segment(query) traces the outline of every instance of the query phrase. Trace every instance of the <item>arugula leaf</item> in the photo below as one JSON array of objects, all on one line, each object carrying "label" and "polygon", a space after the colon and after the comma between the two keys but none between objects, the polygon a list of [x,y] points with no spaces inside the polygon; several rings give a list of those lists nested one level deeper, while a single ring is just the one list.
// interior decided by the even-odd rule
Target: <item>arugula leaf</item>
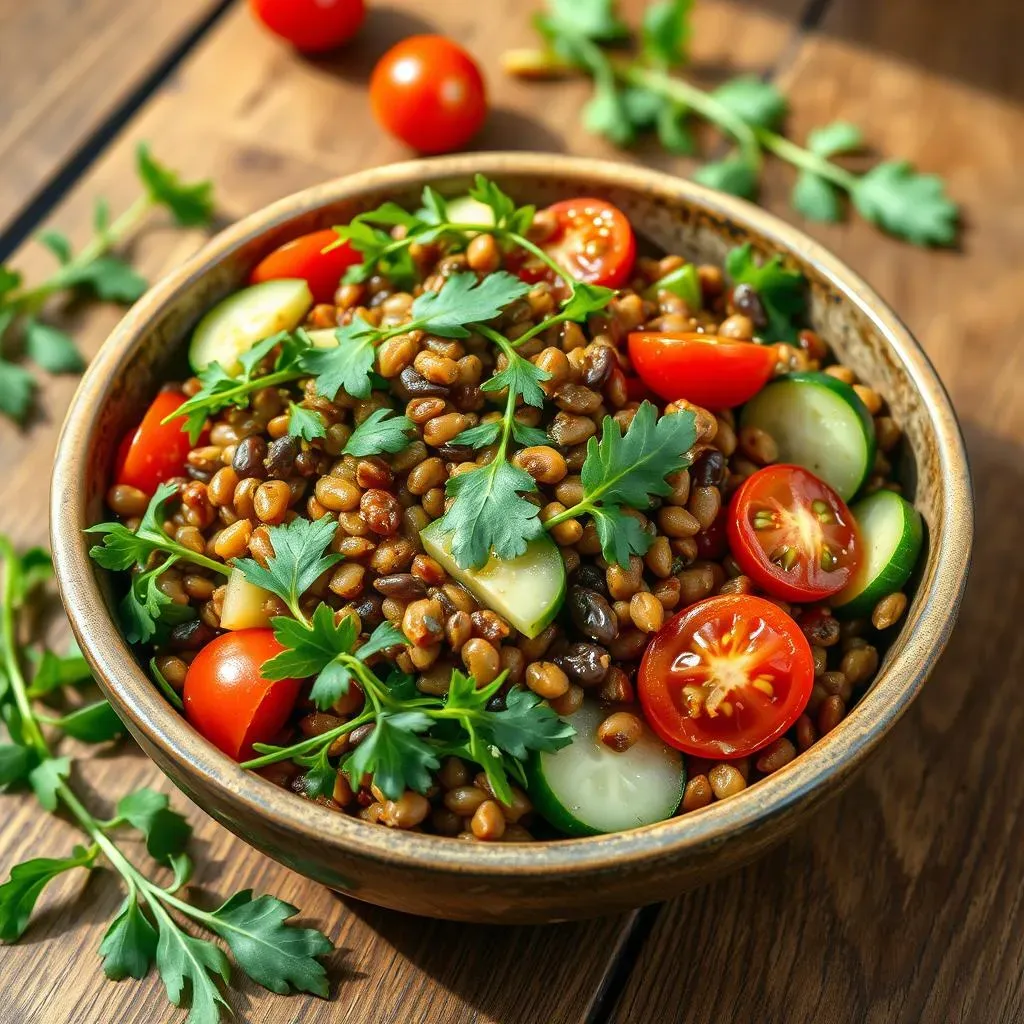
[{"label": "arugula leaf", "polygon": [[792,207],[810,220],[818,222],[839,222],[842,218],[842,205],[838,189],[824,178],[809,171],[804,170],[799,173],[790,197]]},{"label": "arugula leaf", "polygon": [[754,75],[743,75],[725,82],[711,93],[713,98],[753,127],[771,129],[777,126],[786,115],[788,105],[785,96],[772,84]]},{"label": "arugula leaf", "polygon": [[503,391],[507,388],[521,397],[526,404],[539,408],[543,407],[545,396],[539,384],[551,378],[551,374],[517,354],[513,354],[508,360],[506,367],[495,374],[481,386],[481,390],[491,393]]},{"label": "arugula leaf", "polygon": [[316,958],[332,951],[334,946],[323,934],[314,929],[290,925],[286,922],[299,912],[297,908],[270,895],[263,895],[254,899],[250,889],[237,892],[207,919],[208,926],[227,942],[238,964],[250,978],[271,991],[281,994],[297,991],[308,992],[326,998],[329,992],[325,968]]},{"label": "arugula leaf", "polygon": [[540,535],[542,527],[538,518],[539,508],[519,495],[536,489],[536,484],[529,474],[502,458],[497,458],[489,464],[449,479],[446,485],[446,494],[455,500],[442,519],[445,531],[453,534],[452,553],[461,568],[477,568],[486,563],[492,553],[501,558],[509,559],[517,557],[525,551],[529,542]]},{"label": "arugula leaf", "polygon": [[317,411],[306,409],[290,401],[289,406],[289,415],[288,434],[297,436],[307,441],[311,441],[317,438],[326,436],[326,428],[322,417]]},{"label": "arugula leaf", "polygon": [[807,147],[811,152],[826,158],[836,155],[856,151],[864,145],[864,139],[861,130],[851,122],[837,121],[810,131],[807,140]]},{"label": "arugula leaf", "polygon": [[331,348],[312,347],[302,355],[299,362],[302,369],[316,378],[316,388],[319,395],[333,401],[340,392],[359,398],[368,397],[371,391],[370,374],[373,368],[376,343],[381,333],[358,314],[353,320],[335,331],[339,345]]},{"label": "arugula leaf", "polygon": [[30,359],[43,369],[55,374],[82,372],[86,364],[73,339],[64,331],[33,319],[25,321],[24,332],[26,353]]},{"label": "arugula leaf", "polygon": [[425,292],[416,298],[412,307],[413,324],[431,333],[447,338],[467,338],[471,333],[464,325],[491,320],[500,315],[504,307],[529,292],[532,286],[505,271],[497,271],[479,280],[474,273],[452,274],[438,292]]},{"label": "arugula leaf", "polygon": [[153,158],[146,143],[140,143],[136,151],[137,172],[152,202],[167,208],[179,226],[201,226],[209,223],[213,215],[212,181],[204,181],[188,184],[181,182],[179,176]]},{"label": "arugula leaf", "polygon": [[752,199],[757,191],[758,181],[757,169],[747,160],[738,154],[721,160],[705,164],[696,170],[692,176],[693,180],[708,187],[747,199]]},{"label": "arugula leaf", "polygon": [[123,303],[133,303],[148,290],[148,282],[124,261],[108,254],[81,266],[71,266],[57,275],[62,288],[84,288],[93,292],[99,300]]},{"label": "arugula leaf", "polygon": [[64,858],[34,858],[13,867],[8,880],[0,888],[0,940],[13,943],[24,933],[37,900],[47,885],[61,874],[79,867],[92,867],[98,852],[96,848],[88,849],[76,844],[71,856]]},{"label": "arugula leaf", "polygon": [[270,528],[268,532],[274,551],[265,568],[252,558],[238,559],[234,563],[250,582],[280,597],[293,612],[297,612],[299,599],[325,571],[340,561],[342,556],[323,553],[333,539],[338,524],[328,516],[314,522],[300,517],[290,523]]},{"label": "arugula leaf", "polygon": [[434,723],[427,713],[418,711],[383,712],[378,715],[372,732],[364,738],[347,760],[344,769],[354,788],[358,788],[364,774],[372,774],[375,783],[388,799],[397,800],[408,788],[424,794],[433,783],[431,772],[439,767],[440,763],[434,750],[419,734],[427,731]]},{"label": "arugula leaf", "polygon": [[35,382],[31,374],[22,367],[0,358],[0,412],[19,423],[23,423],[30,409],[35,388]]},{"label": "arugula leaf", "polygon": [[28,775],[29,782],[43,808],[51,813],[55,811],[58,805],[58,790],[61,784],[66,781],[70,773],[71,761],[69,757],[49,757],[43,760],[35,767],[31,769]]},{"label": "arugula leaf", "polygon": [[750,242],[728,251],[725,263],[726,271],[734,284],[747,283],[757,292],[769,322],[763,334],[766,341],[792,341],[797,337],[799,322],[806,312],[806,284],[802,275],[785,268],[779,255],[774,255],[759,265],[754,258]]},{"label": "arugula leaf", "polygon": [[147,852],[157,861],[169,863],[172,858],[183,853],[192,834],[192,828],[182,815],[170,809],[168,796],[145,787],[120,799],[116,806],[117,817],[122,819],[145,836]]},{"label": "arugula leaf", "polygon": [[226,956],[218,946],[206,940],[198,939],[179,927],[159,903],[152,906],[159,928],[156,962],[170,1002],[181,1007],[186,997],[187,991],[191,990],[191,1008],[186,1024],[216,1024],[220,1019],[220,1007],[230,1009],[213,980],[215,976],[227,984],[231,968]]},{"label": "arugula leaf", "polygon": [[103,962],[103,969],[106,976],[116,981],[129,977],[140,980],[146,976],[155,958],[158,939],[157,932],[140,905],[134,893],[128,896],[120,911],[105,933],[98,950]]},{"label": "arugula leaf", "polygon": [[33,748],[11,743],[13,744],[0,744],[0,787],[5,787],[13,783],[27,780],[30,772],[38,762],[38,758]]},{"label": "arugula leaf", "polygon": [[689,58],[688,49],[691,36],[690,20],[694,0],[661,0],[648,6],[643,15],[641,40],[643,56],[654,65],[669,68],[686,64]]},{"label": "arugula leaf", "polygon": [[374,410],[365,420],[356,427],[343,450],[344,454],[360,457],[388,454],[395,454],[404,450],[411,443],[410,432],[414,430],[414,425],[405,415],[395,415],[392,409],[380,408]]},{"label": "arugula leaf", "polygon": [[952,245],[956,240],[958,211],[956,204],[947,196],[942,179],[936,175],[916,173],[908,161],[887,161],[877,165],[859,178],[852,192],[852,201],[861,215],[890,233],[918,245]]},{"label": "arugula leaf", "polygon": [[80,708],[55,720],[53,724],[69,736],[87,743],[102,743],[123,735],[125,731],[124,725],[110,704],[105,699]]}]

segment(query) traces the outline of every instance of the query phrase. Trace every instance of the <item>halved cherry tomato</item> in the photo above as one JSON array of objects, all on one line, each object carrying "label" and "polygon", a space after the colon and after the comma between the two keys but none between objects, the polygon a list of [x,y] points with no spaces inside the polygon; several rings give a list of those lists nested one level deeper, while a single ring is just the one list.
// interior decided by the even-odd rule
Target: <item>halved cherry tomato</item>
[{"label": "halved cherry tomato", "polygon": [[245,760],[254,755],[252,743],[272,741],[288,720],[297,699],[300,681],[292,679],[269,681],[261,674],[264,663],[283,651],[270,628],[251,628],[221,634],[205,646],[190,665],[184,683],[183,698],[185,714],[189,722],[207,739],[235,760]]},{"label": "halved cherry tomato", "polygon": [[792,602],[812,602],[835,594],[846,586],[862,558],[862,546],[855,521],[845,503],[830,487],[807,470],[794,465],[773,465],[755,472],[738,488],[730,504],[727,529],[732,554],[744,572],[767,593]]},{"label": "halved cherry tomato", "polygon": [[486,87],[478,65],[464,49],[451,40],[439,35],[420,35],[405,39],[386,52],[374,68],[370,84],[370,98],[375,119],[389,132],[421,153],[442,153],[461,148],[481,127],[487,115]]},{"label": "halved cherry tomato", "polygon": [[163,391],[157,395],[138,427],[124,437],[119,448],[115,471],[116,483],[134,486],[151,497],[161,483],[184,472],[187,456],[192,447],[187,433],[182,430],[183,422],[179,419],[165,423],[161,422],[186,401],[186,396],[180,391]]},{"label": "halved cherry tomato", "polygon": [[699,601],[672,618],[655,637],[645,653],[638,673],[638,693],[644,713],[655,732],[668,744],[694,756],[731,759],[746,756],[774,741],[789,729],[804,710],[813,687],[814,663],[810,645],[794,620],[769,601],[745,595],[724,595]]},{"label": "halved cherry tomato", "polygon": [[626,215],[611,204],[596,198],[581,197],[556,203],[546,209],[556,217],[558,226],[555,232],[542,246],[545,252],[574,277],[580,281],[612,288],[623,287],[631,276],[636,256],[635,236]]},{"label": "halved cherry tomato", "polygon": [[338,242],[338,234],[332,229],[326,229],[301,236],[279,247],[258,263],[250,275],[250,284],[279,279],[306,279],[316,303],[331,303],[347,268],[362,261],[362,256],[346,242],[326,252],[324,250]]},{"label": "halved cherry tomato", "polygon": [[320,52],[334,48],[348,41],[359,29],[365,17],[364,0],[250,0],[250,6],[256,17],[271,31],[304,52]]},{"label": "halved cherry tomato", "polygon": [[707,409],[718,410],[742,404],[759,392],[772,377],[778,358],[771,347],[691,332],[634,332],[629,335],[628,346],[633,369],[656,394],[669,401],[683,399]]}]

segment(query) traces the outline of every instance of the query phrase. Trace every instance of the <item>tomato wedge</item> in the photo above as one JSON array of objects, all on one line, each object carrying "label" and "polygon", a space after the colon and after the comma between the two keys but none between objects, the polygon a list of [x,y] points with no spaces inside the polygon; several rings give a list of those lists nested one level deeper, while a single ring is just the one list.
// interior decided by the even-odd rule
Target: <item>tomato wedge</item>
[{"label": "tomato wedge", "polygon": [[614,206],[599,199],[582,197],[553,204],[547,211],[555,216],[558,226],[555,232],[542,246],[545,252],[577,280],[612,288],[623,287],[631,276],[636,256],[636,242],[632,228],[625,214]]},{"label": "tomato wedge", "polygon": [[638,673],[638,693],[644,713],[655,732],[668,744],[694,756],[718,759],[742,758],[771,743],[793,725],[806,706],[813,685],[814,663],[810,645],[794,620],[766,599],[741,595],[724,595],[699,601],[672,618],[655,637],[645,653]]},{"label": "tomato wedge", "polygon": [[347,268],[362,262],[362,256],[346,242],[328,251],[324,251],[338,242],[338,234],[332,229],[326,229],[298,237],[275,250],[258,263],[250,275],[250,285],[280,279],[306,279],[316,303],[331,303]]},{"label": "tomato wedge", "polygon": [[752,343],[692,332],[633,332],[628,337],[629,354],[633,369],[652,391],[668,401],[683,399],[707,409],[718,410],[742,404],[759,392],[773,376],[777,360],[773,348]]},{"label": "tomato wedge", "polygon": [[186,400],[186,396],[180,391],[163,391],[158,394],[144,416],[139,426],[124,437],[119,448],[115,472],[116,483],[134,486],[151,497],[161,483],[184,472],[187,456],[191,448],[188,434],[182,430],[183,421],[173,420],[165,424],[163,420],[174,413]]},{"label": "tomato wedge", "polygon": [[812,602],[831,596],[845,587],[862,560],[862,546],[855,521],[846,505],[835,491],[809,471],[794,465],[771,465],[751,475],[735,492],[729,508],[727,531],[733,556],[747,575],[768,594],[795,602]]},{"label": "tomato wedge", "polygon": [[222,634],[205,646],[190,665],[186,676],[183,693],[185,715],[191,724],[208,740],[235,760],[246,760],[254,755],[252,743],[272,741],[288,720],[297,699],[300,681],[292,679],[269,681],[262,674],[263,664],[284,650],[270,628],[250,628]]}]

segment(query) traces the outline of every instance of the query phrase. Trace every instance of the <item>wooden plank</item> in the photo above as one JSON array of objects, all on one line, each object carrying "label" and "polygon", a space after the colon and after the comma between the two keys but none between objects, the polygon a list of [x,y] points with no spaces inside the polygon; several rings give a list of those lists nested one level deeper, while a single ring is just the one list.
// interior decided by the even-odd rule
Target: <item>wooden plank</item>
[{"label": "wooden plank", "polygon": [[[1021,1020],[1024,1015],[1024,917],[1018,868],[1024,833],[1024,782],[1015,760],[1024,719],[1018,696],[1024,661],[1024,641],[1016,615],[1024,590],[1024,553],[1019,542],[1020,496],[1024,487],[1024,303],[1018,259],[1024,216],[1019,170],[1024,157],[1024,121],[1011,25],[1021,8],[1009,4],[969,7],[926,0],[836,0],[819,37],[806,42],[783,82],[794,104],[794,133],[835,118],[853,119],[882,153],[904,156],[948,178],[953,195],[965,205],[967,228],[961,253],[927,253],[884,239],[864,223],[813,230],[876,286],[918,335],[949,387],[965,428],[976,486],[977,530],[970,586],[950,648],[918,701],[853,788],[789,844],[741,873],[668,905],[660,915],[612,1016],[619,1023],[644,1020],[881,1024],[897,1020],[948,1024]],[[780,170],[768,191],[780,212],[793,176]]]},{"label": "wooden plank", "polygon": [[136,90],[162,59],[219,6],[221,0],[176,0],[172,3],[127,3],[122,0],[50,0],[27,3],[17,0],[0,0],[0,168],[0,234],[15,215],[75,150]]},{"label": "wooden plank", "polygon": [[[503,48],[533,41],[520,0],[459,0],[445,4],[440,19],[431,0],[406,0],[399,7],[375,8],[359,47],[329,58],[298,60],[259,31],[240,4],[210,34],[173,83],[147,106],[50,218],[79,243],[88,235],[93,196],[105,194],[117,212],[136,195],[131,154],[138,139],[147,139],[187,177],[213,176],[224,217],[240,216],[288,192],[359,167],[405,158],[403,147],[382,136],[370,118],[362,85],[376,58],[395,38],[430,27],[449,32],[469,45],[487,68],[494,68]],[[194,809],[200,866],[196,882],[207,903],[242,886],[273,891],[299,906],[342,947],[332,963],[336,1002],[300,998],[282,1001],[246,983],[231,997],[241,1019],[260,1021],[436,1022],[569,1023],[587,1019],[610,965],[614,963],[636,915],[540,929],[498,929],[428,922],[349,903],[267,861]],[[43,914],[22,945],[7,949],[0,961],[0,979],[18,1021],[31,1024],[168,1019],[165,999],[156,978],[113,986],[102,979],[93,951],[120,896],[107,872],[91,877],[85,894],[75,877],[44,899]],[[570,85],[541,88],[489,76],[495,111],[478,143],[481,148],[524,147],[612,155],[613,150],[576,127],[584,88]],[[0,528],[24,543],[44,541],[47,474],[61,415],[75,386],[73,379],[47,380],[40,415],[25,438],[0,422],[0,480],[18,500],[0,505]],[[789,17],[763,14],[719,0],[708,0],[698,8],[697,48],[700,61],[715,65],[734,60],[761,71],[788,43],[799,0],[784,0]],[[74,839],[72,829],[41,818],[31,800],[11,801],[0,836],[0,865],[5,867],[23,856],[64,853]],[[139,753],[128,751],[88,762],[83,778],[99,803],[140,784],[169,786]],[[138,240],[133,255],[141,271],[154,277],[189,254],[201,236],[155,228]],[[64,311],[65,321],[89,353],[94,352],[119,315],[111,306]],[[16,259],[31,279],[46,270],[47,255],[27,246]]]}]

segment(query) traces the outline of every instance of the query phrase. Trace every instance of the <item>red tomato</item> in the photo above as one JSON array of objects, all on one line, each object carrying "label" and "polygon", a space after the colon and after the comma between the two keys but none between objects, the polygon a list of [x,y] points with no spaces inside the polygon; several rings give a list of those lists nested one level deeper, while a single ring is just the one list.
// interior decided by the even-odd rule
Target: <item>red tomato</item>
[{"label": "red tomato", "polygon": [[116,482],[135,487],[151,496],[161,483],[184,472],[187,455],[192,447],[187,433],[182,430],[183,423],[180,419],[164,424],[163,420],[186,402],[186,395],[177,391],[163,391],[157,395],[138,427],[123,438],[118,453],[115,474]]},{"label": "red tomato", "polygon": [[545,252],[576,279],[589,283],[614,288],[622,287],[630,278],[636,258],[636,240],[627,217],[614,206],[599,199],[583,197],[560,202],[548,207],[547,212],[556,216],[558,226],[555,232],[543,245]]},{"label": "red tomato", "polygon": [[683,399],[708,409],[719,410],[743,404],[761,390],[773,375],[778,357],[772,347],[689,332],[633,332],[628,339],[630,359],[634,370],[653,391],[668,401]]},{"label": "red tomato", "polygon": [[306,280],[316,303],[331,303],[343,275],[348,268],[362,261],[362,256],[346,242],[327,252],[323,251],[338,242],[338,234],[332,229],[326,229],[301,236],[279,247],[258,263],[250,275],[250,284],[257,284],[268,280],[301,278]]},{"label": "red tomato", "polygon": [[728,543],[726,530],[727,512],[723,509],[707,529],[700,532],[694,537],[697,548],[698,558],[707,560],[720,560],[728,551]]},{"label": "red tomato", "polygon": [[249,0],[254,14],[270,31],[284,39],[303,52],[319,52],[334,48],[348,41],[358,31],[365,17],[364,0]]},{"label": "red tomato", "polygon": [[810,645],[794,620],[766,599],[741,595],[723,595],[702,600],[679,613],[660,630],[643,656],[638,676],[638,695],[647,719],[657,734],[667,743],[691,755],[716,759],[745,757],[774,741],[789,729],[804,710],[813,687],[814,663]]},{"label": "red tomato", "polygon": [[295,705],[300,685],[298,680],[291,679],[268,681],[262,675],[263,664],[284,650],[269,628],[251,628],[225,633],[215,638],[201,650],[189,667],[184,684],[183,697],[185,714],[190,723],[208,740],[235,760],[242,761],[254,756],[253,742],[270,743],[285,724]]},{"label": "red tomato", "polygon": [[453,41],[439,35],[421,35],[407,38],[385,53],[373,70],[370,85],[371,106],[378,123],[393,135],[421,153],[442,153],[461,148],[479,130],[487,115],[486,89],[479,67],[470,55]]},{"label": "red tomato", "polygon": [[732,554],[744,572],[767,593],[792,602],[811,602],[833,595],[845,587],[862,559],[862,546],[854,519],[845,503],[830,487],[807,470],[793,465],[772,465],[752,474],[735,492],[729,508],[727,531]]}]

